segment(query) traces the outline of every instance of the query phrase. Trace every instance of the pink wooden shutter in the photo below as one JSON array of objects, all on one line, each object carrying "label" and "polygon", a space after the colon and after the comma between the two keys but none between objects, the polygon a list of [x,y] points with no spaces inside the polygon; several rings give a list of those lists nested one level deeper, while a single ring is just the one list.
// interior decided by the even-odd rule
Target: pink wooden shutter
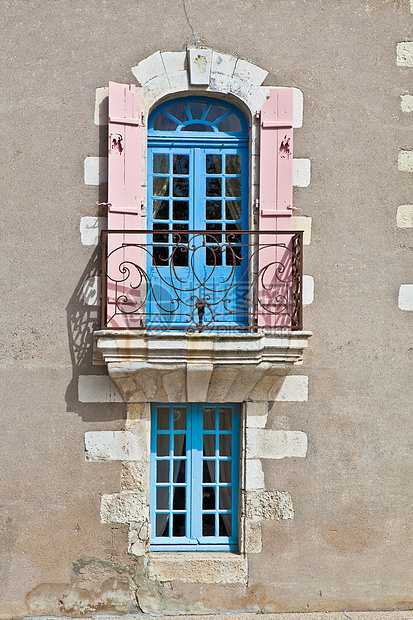
[{"label": "pink wooden shutter", "polygon": [[[106,268],[107,313],[108,327],[115,328],[131,328],[139,326],[142,317],[139,311],[142,296],[140,287],[136,288],[136,283],[140,282],[139,267],[141,267],[141,249],[136,245],[143,241],[139,235],[125,234],[129,231],[141,229],[141,202],[142,198],[141,185],[142,163],[142,108],[135,94],[135,86],[109,82],[108,155],[108,241],[107,245],[108,257]],[[110,233],[115,230],[125,230],[125,233]]]},{"label": "pink wooden shutter", "polygon": [[108,206],[109,218],[108,225],[109,229],[123,228],[136,229],[140,228],[141,198],[141,170],[142,136],[141,132],[142,122],[142,108],[135,94],[135,86],[109,82],[109,115],[108,124],[109,140],[108,163]]},{"label": "pink wooden shutter", "polygon": [[[271,89],[269,98],[262,107],[260,117],[260,185],[259,208],[259,228],[262,232],[266,230],[281,231],[276,235],[259,235],[259,242],[264,246],[259,253],[259,269],[262,274],[258,292],[258,325],[262,328],[288,327],[292,324],[289,315],[291,311],[291,241],[291,235],[281,233],[292,230],[292,180],[293,158],[293,88]],[[286,243],[286,249],[270,247],[275,243]]]}]

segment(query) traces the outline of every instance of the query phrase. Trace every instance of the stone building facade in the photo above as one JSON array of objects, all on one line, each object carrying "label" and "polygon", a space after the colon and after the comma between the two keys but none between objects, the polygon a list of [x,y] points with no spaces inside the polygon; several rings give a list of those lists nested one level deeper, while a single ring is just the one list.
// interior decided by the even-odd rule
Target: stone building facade
[{"label": "stone building facade", "polygon": [[[270,1],[225,3],[197,0],[178,2],[11,2],[1,18],[4,146],[2,150],[3,222],[2,336],[3,431],[0,527],[0,618],[34,615],[73,616],[97,613],[198,614],[231,611],[253,612],[411,609],[411,508],[409,431],[412,396],[412,310],[413,144],[411,139],[413,44],[411,40],[412,10],[409,2]],[[123,126],[139,126],[139,214],[124,230],[149,228],[148,146],[150,115],[166,101],[209,101],[241,111],[248,125],[247,225],[255,232],[263,226],[263,127],[274,122],[282,134],[294,130],[294,146],[282,136],[277,156],[290,166],[294,199],[277,214],[294,231],[302,231],[303,272],[298,283],[304,323],[297,329],[265,329],[258,321],[245,330],[141,329],[142,323],[112,329],[100,310],[110,296],[110,272],[101,274],[102,232],[136,215],[126,208],[115,217],[108,131],[117,156],[128,149],[124,129],[115,134],[112,125],[120,122],[108,105],[108,83],[125,84],[141,106],[138,116],[121,118]],[[229,405],[239,418],[240,431],[230,437],[239,448],[232,480],[232,513],[239,531],[224,528],[226,504],[201,509],[217,516],[214,544],[208,548],[207,526],[186,545],[174,525],[166,536],[166,508],[153,499],[160,487],[154,476],[157,434],[167,433],[156,417],[168,410],[175,438],[175,414],[183,405],[207,412],[216,408],[218,442]],[[263,120],[263,106],[288,94],[291,121],[281,120],[282,104],[277,104],[275,121]],[[202,487],[205,498],[214,486],[209,477]],[[215,466],[228,455],[223,441]],[[217,478],[214,492],[222,494],[223,479]],[[179,472],[169,486],[180,485]]]}]

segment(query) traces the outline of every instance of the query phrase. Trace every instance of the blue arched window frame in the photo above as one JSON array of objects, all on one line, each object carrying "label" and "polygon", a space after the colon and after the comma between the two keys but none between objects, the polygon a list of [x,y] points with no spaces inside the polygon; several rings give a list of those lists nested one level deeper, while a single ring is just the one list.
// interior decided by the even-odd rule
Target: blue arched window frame
[{"label": "blue arched window frame", "polygon": [[[148,229],[156,230],[248,230],[248,123],[243,113],[231,103],[217,98],[188,96],[171,99],[160,104],[149,114],[148,125]],[[165,283],[167,248],[156,243],[171,243],[172,235],[153,235],[153,265],[148,265],[154,292],[149,297],[149,320],[156,320],[165,308],[164,323],[178,329],[187,327],[194,322],[192,301],[200,299],[206,291],[212,301],[210,286],[202,288],[199,282],[206,278],[217,292],[216,299],[223,297],[225,283],[236,282],[242,270],[239,266],[231,275],[229,252],[224,248],[212,275],[205,266],[217,260],[218,251],[212,256],[211,250],[195,252],[192,267],[195,272],[195,287],[186,284],[188,276],[185,272],[183,263],[174,273],[179,272],[173,284],[178,290],[178,298],[183,299],[182,289],[188,287],[187,299],[191,302],[171,303]],[[241,287],[234,288],[225,303],[212,305],[205,310],[205,322],[213,328],[228,327],[245,329],[248,324],[248,303],[239,297]],[[162,296],[160,303],[154,301],[160,289]],[[231,314],[231,308],[242,308],[238,313]],[[246,291],[247,274],[243,280],[243,287]],[[221,241],[230,237],[218,236]]]}]

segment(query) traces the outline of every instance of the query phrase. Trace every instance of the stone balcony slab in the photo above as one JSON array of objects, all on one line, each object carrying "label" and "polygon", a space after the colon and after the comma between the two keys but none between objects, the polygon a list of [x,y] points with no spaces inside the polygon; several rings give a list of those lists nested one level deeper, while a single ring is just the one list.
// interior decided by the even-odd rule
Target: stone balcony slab
[{"label": "stone balcony slab", "polygon": [[103,330],[95,332],[96,361],[103,360],[107,366],[109,374],[117,386],[125,402],[242,402],[247,400],[260,401],[271,400],[294,365],[301,363],[311,332],[298,331],[286,332],[266,332],[250,334],[236,333],[224,333],[147,332],[123,330]]}]

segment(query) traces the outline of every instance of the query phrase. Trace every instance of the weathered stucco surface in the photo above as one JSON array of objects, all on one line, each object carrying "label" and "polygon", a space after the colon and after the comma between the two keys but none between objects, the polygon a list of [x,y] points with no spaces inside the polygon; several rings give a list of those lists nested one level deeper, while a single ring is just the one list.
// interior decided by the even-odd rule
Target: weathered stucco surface
[{"label": "weathered stucco surface", "polygon": [[[351,610],[412,609],[411,422],[413,349],[411,344],[412,168],[412,16],[409,0],[279,0],[232,0],[185,0],[185,4],[157,0],[133,2],[5,0],[0,13],[0,103],[3,146],[0,152],[2,228],[0,361],[2,436],[0,459],[0,618],[7,620],[33,615],[125,614],[135,612],[167,614],[237,611],[268,612],[346,610],[345,617],[360,618]],[[122,439],[147,432],[147,410],[126,408],[103,366],[93,366],[93,331],[98,328],[98,307],[90,304],[100,263],[94,227],[106,216],[107,188],[104,179],[107,149],[103,91],[98,91],[99,109],[95,109],[95,91],[111,81],[137,83],[131,68],[158,51],[182,52],[194,39],[241,61],[239,83],[244,83],[254,65],[265,85],[292,86],[304,93],[304,123],[294,133],[294,158],[311,161],[311,183],[304,174],[294,190],[294,206],[302,210],[300,218],[311,218],[311,237],[306,221],[305,272],[315,280],[314,302],[305,307],[304,327],[314,333],[297,374],[301,378],[287,398],[278,398],[279,384],[265,385],[262,392],[270,402],[248,403],[250,429],[273,438],[299,436],[301,452],[278,458],[250,452],[254,464],[246,474],[251,493],[243,535],[248,553],[248,581],[227,583],[192,583],[151,573],[147,557],[147,461],[123,459],[141,454],[139,441]],[[91,442],[85,454],[85,433],[109,432],[110,442]],[[176,89],[187,79],[175,56],[163,56],[174,65]],[[164,379],[164,392],[179,391],[179,372]],[[155,77],[152,94],[165,86]],[[262,92],[251,89],[251,97],[262,98]],[[397,620],[412,618],[400,610]]]}]

